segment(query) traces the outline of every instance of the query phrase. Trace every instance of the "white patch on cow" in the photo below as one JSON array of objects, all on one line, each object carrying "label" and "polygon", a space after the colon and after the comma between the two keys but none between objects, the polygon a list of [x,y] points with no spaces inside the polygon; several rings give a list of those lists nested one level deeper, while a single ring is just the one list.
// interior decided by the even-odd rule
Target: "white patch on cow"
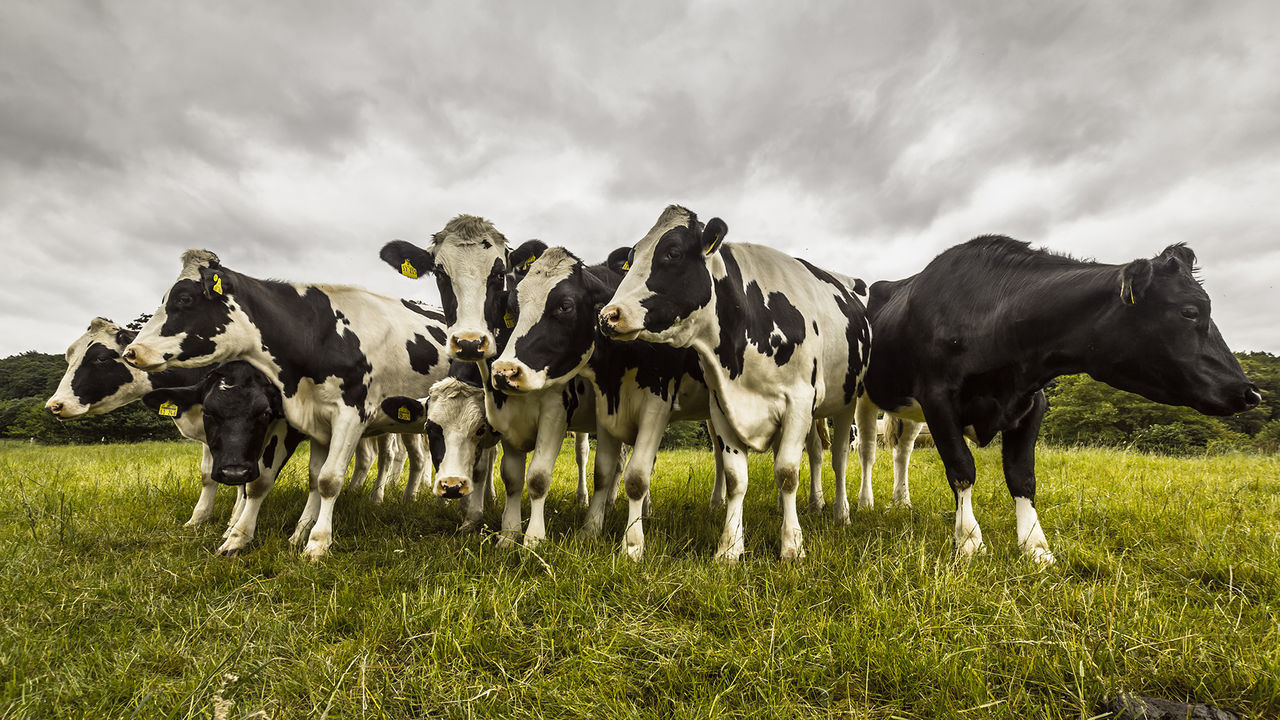
[{"label": "white patch on cow", "polygon": [[444,495],[448,486],[460,487],[462,495],[467,496],[475,489],[476,479],[472,477],[477,458],[483,449],[492,446],[495,439],[485,420],[484,391],[454,378],[444,378],[430,388],[427,398],[427,419],[441,427],[444,440],[444,453],[435,476],[434,494]]},{"label": "white patch on cow", "polygon": [[983,544],[981,530],[974,514],[972,506],[972,487],[956,491],[955,540],[956,556],[963,558],[967,558],[983,550]]},{"label": "white patch on cow", "polygon": [[450,338],[481,339],[487,341],[489,358],[496,350],[496,342],[488,328],[484,313],[488,279],[495,261],[500,261],[505,269],[509,251],[507,240],[488,220],[473,215],[459,215],[448,222],[442,230],[432,236],[432,251],[437,274],[447,275],[457,301],[456,322],[445,330]]},{"label": "white patch on cow", "polygon": [[1026,557],[1033,561],[1044,564],[1050,564],[1054,563],[1054,557],[1049,549],[1045,535],[1038,519],[1038,514],[1031,500],[1023,497],[1014,497],[1014,503],[1018,541]]},{"label": "white patch on cow", "polygon": [[200,270],[220,263],[218,256],[209,250],[193,248],[185,251],[181,257],[182,267],[178,279],[201,280]]}]

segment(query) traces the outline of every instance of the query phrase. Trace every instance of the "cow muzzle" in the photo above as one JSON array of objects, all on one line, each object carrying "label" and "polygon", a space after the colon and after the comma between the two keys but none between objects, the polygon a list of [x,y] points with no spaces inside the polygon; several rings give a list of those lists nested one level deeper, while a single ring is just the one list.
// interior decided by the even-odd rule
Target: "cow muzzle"
[{"label": "cow muzzle", "polygon": [[145,346],[135,344],[127,347],[122,356],[125,361],[131,365],[147,372],[156,372],[164,370],[167,364],[167,359],[161,354]]},{"label": "cow muzzle", "polygon": [[472,362],[478,362],[493,356],[493,344],[487,335],[474,333],[457,333],[450,336],[448,348],[449,354],[453,359]]},{"label": "cow muzzle", "polygon": [[257,473],[256,468],[240,464],[220,467],[215,469],[212,474],[212,478],[217,482],[221,484],[237,486],[246,484],[256,479]]},{"label": "cow muzzle", "polygon": [[59,400],[51,400],[45,404],[45,410],[55,417],[61,420],[75,418],[86,413],[88,409],[76,403],[75,405]]},{"label": "cow muzzle", "polygon": [[631,322],[628,316],[623,310],[621,306],[611,304],[602,309],[598,317],[598,324],[601,331],[606,337],[617,340],[631,340],[636,338],[642,328]]},{"label": "cow muzzle", "polygon": [[460,477],[439,477],[436,482],[435,489],[435,494],[446,499],[456,499],[465,497],[470,494],[471,489],[469,479]]},{"label": "cow muzzle", "polygon": [[492,370],[492,375],[494,387],[505,392],[518,394],[532,391],[538,388],[532,387],[534,379],[533,374],[529,372],[519,363],[504,360],[494,363]]}]

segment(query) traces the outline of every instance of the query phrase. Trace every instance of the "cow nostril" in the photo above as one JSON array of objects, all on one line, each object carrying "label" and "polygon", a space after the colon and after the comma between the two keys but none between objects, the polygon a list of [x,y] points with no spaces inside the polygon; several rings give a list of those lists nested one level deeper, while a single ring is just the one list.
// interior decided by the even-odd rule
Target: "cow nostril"
[{"label": "cow nostril", "polygon": [[55,416],[59,416],[63,408],[63,404],[60,402],[49,403],[46,408],[48,412]]},{"label": "cow nostril", "polygon": [[134,361],[136,358],[136,352],[134,349],[130,348],[125,350],[123,357],[126,361]]}]

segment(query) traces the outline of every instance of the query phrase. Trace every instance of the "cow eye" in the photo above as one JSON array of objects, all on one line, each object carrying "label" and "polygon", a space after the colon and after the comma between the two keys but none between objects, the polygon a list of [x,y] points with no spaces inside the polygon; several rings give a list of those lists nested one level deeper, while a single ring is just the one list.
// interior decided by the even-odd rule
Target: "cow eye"
[{"label": "cow eye", "polygon": [[182,293],[177,299],[177,307],[184,308],[191,306],[195,300],[189,293]]},{"label": "cow eye", "polygon": [[665,252],[664,257],[667,261],[672,262],[680,260],[682,253],[679,247],[671,247]]},{"label": "cow eye", "polygon": [[557,311],[562,314],[566,314],[574,310],[574,305],[571,299],[566,298],[561,301]]},{"label": "cow eye", "polygon": [[485,434],[485,428],[482,424],[481,426],[477,428],[475,434],[477,437],[481,436]]},{"label": "cow eye", "polygon": [[1193,306],[1183,307],[1181,311],[1182,316],[1190,320],[1195,320],[1199,318],[1199,309]]}]

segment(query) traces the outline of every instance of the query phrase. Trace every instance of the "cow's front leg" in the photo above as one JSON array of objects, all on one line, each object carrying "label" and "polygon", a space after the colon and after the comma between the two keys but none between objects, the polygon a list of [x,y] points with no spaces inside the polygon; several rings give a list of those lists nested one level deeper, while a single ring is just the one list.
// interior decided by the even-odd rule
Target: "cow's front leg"
[{"label": "cow's front leg", "polygon": [[473,532],[479,527],[486,505],[486,501],[493,493],[493,468],[496,452],[496,445],[491,447],[479,449],[472,470],[473,486],[465,501],[465,519],[459,529],[460,532]]},{"label": "cow's front leg", "polygon": [[257,479],[245,485],[241,490],[245,499],[244,507],[223,543],[217,550],[219,555],[228,556],[236,555],[243,551],[253,540],[256,530],[256,525],[261,505],[266,495],[273,486],[276,478],[275,472],[262,472]]},{"label": "cow's front leg", "polygon": [[212,475],[213,458],[208,445],[204,445],[201,463],[201,492],[189,519],[183,527],[193,527],[203,524],[209,520],[212,514],[218,484],[213,480]]},{"label": "cow's front leg", "polygon": [[643,517],[649,513],[650,481],[657,454],[670,413],[670,405],[665,403],[660,407],[647,412],[640,425],[635,444],[623,474],[625,488],[628,500],[628,516],[623,543],[623,550],[626,556],[635,561],[642,559],[644,551]]},{"label": "cow's front leg", "polygon": [[825,429],[820,427],[819,423],[826,423],[825,419],[821,419],[814,422],[810,431],[806,437],[805,450],[809,462],[810,482],[808,505],[808,511],[814,513],[821,512],[825,506],[822,479],[822,469],[824,454],[823,440],[822,436]]},{"label": "cow's front leg", "polygon": [[[603,424],[598,424],[596,453],[594,465],[593,492],[580,534],[585,537],[594,538],[600,534],[605,516],[613,504],[616,490],[616,483],[621,463],[621,441],[603,429]],[[597,407],[604,407],[604,403],[599,403]]]},{"label": "cow's front leg", "polygon": [[748,484],[747,448],[738,441],[735,431],[719,411],[714,398],[710,406],[715,435],[713,436],[717,451],[721,454],[725,477],[726,507],[725,523],[715,557],[719,562],[730,563],[736,562],[745,550],[743,524],[743,504]]},{"label": "cow's front leg", "polygon": [[1036,392],[1032,409],[1015,428],[1002,432],[1002,463],[1007,486],[1013,499],[1016,516],[1018,542],[1027,558],[1038,563],[1051,564],[1054,560],[1038,518],[1035,502],[1036,483],[1035,472],[1035,445],[1046,406],[1044,392]]},{"label": "cow's front leg", "polygon": [[502,444],[503,452],[500,469],[506,495],[502,518],[502,529],[497,543],[499,547],[513,547],[521,532],[522,516],[522,499],[524,484],[526,453],[510,445],[504,440]]},{"label": "cow's front leg", "polygon": [[575,505],[585,508],[589,505],[589,494],[587,482],[587,469],[590,449],[589,438],[589,433],[583,432],[575,432],[575,457],[577,465],[578,477],[577,493],[575,497]]},{"label": "cow's front leg", "polygon": [[312,440],[310,446],[310,455],[308,472],[309,488],[308,498],[289,541],[294,550],[300,550],[309,537],[309,532],[316,519],[320,504],[320,498],[318,484],[320,474],[329,454],[329,446]]},{"label": "cow's front leg", "polygon": [[715,445],[716,432],[710,420],[706,420],[705,426],[713,446],[712,451],[715,464],[715,478],[709,503],[711,510],[717,510],[723,508],[725,503],[725,478],[722,457]]},{"label": "cow's front leg", "polygon": [[[865,393],[857,398],[855,416],[859,456],[861,471],[861,482],[859,496],[859,506],[868,509],[874,507],[873,470],[877,447],[877,431],[878,409]],[[837,522],[846,525],[850,522],[846,503],[843,520],[839,516],[839,508],[837,508]],[[846,440],[845,447],[849,446]]]},{"label": "cow's front leg", "polygon": [[315,522],[311,530],[303,555],[312,560],[322,559],[327,554],[333,538],[332,516],[335,504],[344,484],[346,468],[360,440],[363,426],[357,413],[353,410],[343,411],[333,423],[328,455],[318,477],[317,486],[320,500]]},{"label": "cow's front leg", "polygon": [[525,532],[524,543],[526,547],[535,548],[546,536],[544,509],[546,498],[550,488],[555,464],[564,441],[567,419],[559,398],[554,396],[554,407],[549,411],[544,411],[540,419],[534,452],[530,460],[526,478],[530,502],[530,520]]},{"label": "cow's front leg", "polygon": [[[403,501],[407,503],[415,500],[423,484],[431,482],[431,467],[426,446],[425,436],[418,434],[410,434],[400,438],[404,445],[409,462],[409,476],[404,490]],[[403,456],[396,466],[400,467],[403,463]]]},{"label": "cow's front leg", "polygon": [[976,470],[972,454],[965,441],[962,427],[952,407],[950,398],[944,395],[920,403],[929,425],[955,499],[955,549],[958,557],[969,557],[983,549],[982,533],[972,508],[972,492],[976,479]]},{"label": "cow's front leg", "polygon": [[893,447],[894,475],[894,481],[893,504],[903,507],[911,508],[911,503],[909,487],[909,462],[916,440],[924,424],[910,420],[896,417],[890,420],[892,431],[890,435]]},{"label": "cow's front leg", "polygon": [[235,488],[236,499],[229,518],[227,526],[222,535],[224,539],[230,536],[236,524],[239,520],[243,512],[245,505],[245,490],[243,485]]}]

